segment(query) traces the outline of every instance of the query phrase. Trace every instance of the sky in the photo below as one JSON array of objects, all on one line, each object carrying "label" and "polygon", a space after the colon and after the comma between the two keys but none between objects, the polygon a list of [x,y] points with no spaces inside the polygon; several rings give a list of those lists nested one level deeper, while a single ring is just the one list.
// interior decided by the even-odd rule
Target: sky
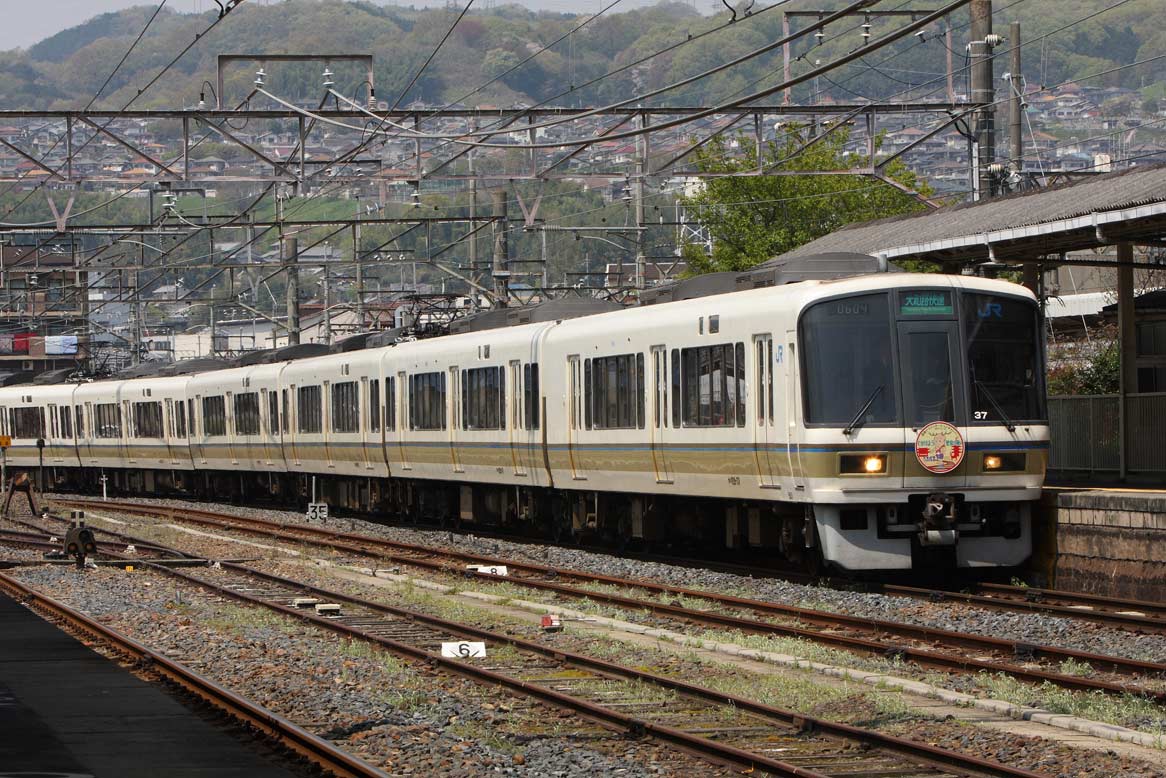
[{"label": "sky", "polygon": [[[60,31],[77,25],[96,15],[138,5],[156,6],[158,0],[37,0],[31,3],[20,0],[0,0],[4,15],[4,24],[0,26],[0,50],[28,47]],[[601,0],[505,0],[531,8],[564,12],[577,12],[598,11],[601,7]],[[177,12],[206,11],[215,10],[218,6],[211,0],[167,0],[167,8]],[[373,0],[382,4],[395,4],[421,6],[444,5],[446,0],[404,0],[398,4],[383,0]],[[649,4],[650,0],[624,0],[616,9],[629,8]],[[253,4],[275,4],[279,0],[245,0]],[[698,6],[708,6],[707,0],[699,0]]]}]

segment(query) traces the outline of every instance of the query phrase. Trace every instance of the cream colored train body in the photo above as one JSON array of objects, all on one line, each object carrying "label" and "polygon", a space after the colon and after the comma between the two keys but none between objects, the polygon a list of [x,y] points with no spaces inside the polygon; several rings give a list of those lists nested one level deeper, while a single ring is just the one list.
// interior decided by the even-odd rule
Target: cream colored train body
[{"label": "cream colored train body", "polygon": [[[101,381],[75,386],[0,388],[0,433],[13,437],[6,454],[8,467],[45,467],[49,481],[91,489],[102,474],[123,492],[196,493],[224,498],[267,492],[303,502],[313,487],[329,502],[356,509],[460,520],[541,525],[559,534],[590,532],[660,543],[685,535],[696,543],[769,549],[799,563],[822,561],[850,570],[887,570],[934,562],[965,567],[1018,565],[1031,551],[1030,506],[1040,495],[1047,455],[1039,313],[1029,291],[1005,282],[945,275],[880,274],[826,282],[810,281],[586,316],[399,343],[395,346],[173,377]],[[932,422],[947,422],[961,440],[946,462],[930,461],[918,436]]]}]

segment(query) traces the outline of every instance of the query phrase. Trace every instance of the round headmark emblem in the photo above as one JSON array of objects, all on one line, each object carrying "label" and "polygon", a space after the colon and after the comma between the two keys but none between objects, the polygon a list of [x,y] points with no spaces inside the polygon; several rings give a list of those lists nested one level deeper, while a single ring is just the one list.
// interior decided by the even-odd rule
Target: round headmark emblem
[{"label": "round headmark emblem", "polygon": [[933,473],[946,473],[956,468],[964,458],[965,448],[963,438],[954,425],[940,420],[926,425],[918,433],[915,445],[915,454],[922,467]]}]

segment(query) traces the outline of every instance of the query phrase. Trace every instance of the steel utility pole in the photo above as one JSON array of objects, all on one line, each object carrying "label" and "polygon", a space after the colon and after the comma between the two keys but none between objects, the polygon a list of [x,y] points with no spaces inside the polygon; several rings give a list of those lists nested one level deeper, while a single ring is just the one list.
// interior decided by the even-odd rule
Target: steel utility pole
[{"label": "steel utility pole", "polygon": [[970,11],[971,18],[969,52],[970,63],[971,101],[983,106],[977,111],[975,128],[973,186],[974,200],[996,194],[989,167],[995,159],[994,126],[994,70],[990,52],[989,37],[992,33],[992,0],[971,0]]},{"label": "steel utility pole", "polygon": [[356,263],[355,272],[356,277],[355,282],[356,288],[355,310],[357,326],[357,334],[364,332],[366,328],[366,314],[364,269],[360,254],[361,236],[360,224],[361,212],[360,200],[358,196],[356,210],[356,219],[352,226],[353,256]]},{"label": "steel utility pole", "polygon": [[494,231],[493,265],[492,269],[493,287],[496,299],[496,304],[500,307],[507,307],[509,300],[509,282],[507,232],[508,227],[507,216],[507,193],[505,189],[500,189],[492,192],[493,210],[495,218]]},{"label": "steel utility pole", "polygon": [[331,345],[332,341],[331,306],[330,283],[330,270],[329,265],[325,264],[322,275],[323,283],[322,293],[323,309],[323,332],[322,336],[324,344]]},{"label": "steel utility pole", "polygon": [[[637,159],[635,168],[636,176],[633,186],[634,210],[636,229],[636,248],[634,286],[638,291],[645,287],[645,253],[644,249],[645,237],[644,186],[644,175],[646,171],[648,154],[645,136],[637,136]],[[647,117],[642,115],[640,119],[640,127],[647,126]]]},{"label": "steel utility pole", "polygon": [[297,263],[298,251],[298,238],[285,238],[281,243],[282,256],[281,261],[287,269],[287,288],[286,292],[288,345],[298,345],[300,341],[299,281],[299,276]]}]

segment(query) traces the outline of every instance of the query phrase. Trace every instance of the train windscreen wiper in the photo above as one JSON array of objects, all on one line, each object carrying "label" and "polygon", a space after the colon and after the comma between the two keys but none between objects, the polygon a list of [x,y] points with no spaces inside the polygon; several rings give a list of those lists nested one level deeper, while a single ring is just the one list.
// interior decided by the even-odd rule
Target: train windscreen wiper
[{"label": "train windscreen wiper", "polygon": [[871,394],[865,403],[847,426],[843,430],[843,435],[849,435],[860,427],[865,423],[865,415],[880,394],[884,390],[884,385],[880,384]]},{"label": "train windscreen wiper", "polygon": [[976,387],[982,391],[984,395],[1005,423],[1006,428],[1009,432],[1013,432],[1016,428],[1014,424],[985,384],[976,378],[975,383]]}]

